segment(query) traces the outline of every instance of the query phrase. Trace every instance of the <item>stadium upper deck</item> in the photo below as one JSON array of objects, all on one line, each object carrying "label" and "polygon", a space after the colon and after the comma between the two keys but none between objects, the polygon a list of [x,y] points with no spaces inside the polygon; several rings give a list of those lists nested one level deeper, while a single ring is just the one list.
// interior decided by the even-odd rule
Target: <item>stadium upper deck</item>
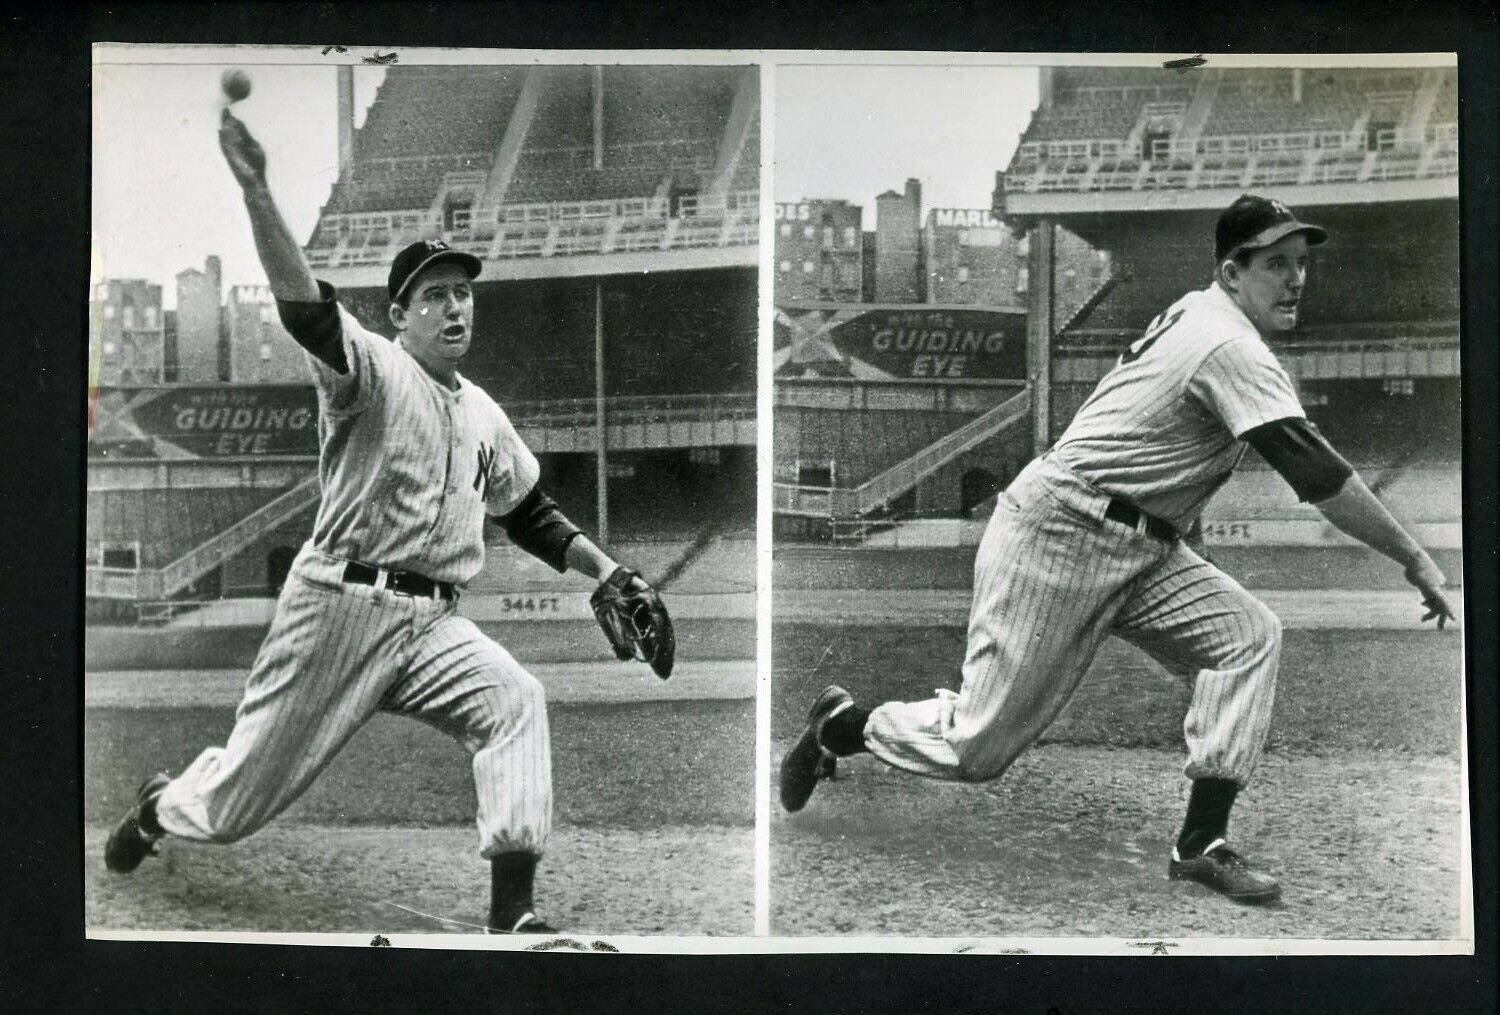
[{"label": "stadium upper deck", "polygon": [[[396,67],[388,71],[308,245],[309,260],[323,274],[342,286],[372,285],[397,248],[419,236],[443,235],[454,245],[498,263],[486,277],[588,274],[633,270],[619,255],[691,252],[678,267],[753,264],[758,230],[758,87],[753,67]],[[591,255],[614,255],[615,268],[598,260],[561,265]]]},{"label": "stadium upper deck", "polygon": [[[1057,68],[1044,70],[1043,100],[1001,180],[997,200],[1009,215],[1136,208],[1208,206],[1182,195],[1158,194],[1146,199],[1138,192],[1244,190],[1275,185],[1292,203],[1327,203],[1456,195],[1457,153],[1456,70],[1452,68],[1252,69],[1208,69],[1188,75],[1148,68]],[[1351,189],[1347,197],[1285,193],[1290,188],[1372,183],[1406,183],[1387,194]]]}]

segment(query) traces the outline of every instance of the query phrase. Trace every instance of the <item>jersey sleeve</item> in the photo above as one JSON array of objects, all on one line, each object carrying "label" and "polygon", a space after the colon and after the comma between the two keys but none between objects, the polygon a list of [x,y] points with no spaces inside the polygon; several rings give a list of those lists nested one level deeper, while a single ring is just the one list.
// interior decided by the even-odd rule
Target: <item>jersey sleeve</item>
[{"label": "jersey sleeve", "polygon": [[1250,430],[1274,420],[1305,417],[1305,413],[1296,395],[1290,378],[1269,348],[1257,338],[1242,336],[1225,342],[1206,356],[1188,380],[1186,392],[1210,410],[1238,439]]},{"label": "jersey sleeve", "polygon": [[486,499],[486,513],[492,516],[506,515],[520,505],[538,482],[540,470],[538,461],[523,441],[507,417],[497,408],[499,416],[496,438],[496,452],[490,465],[490,482]]},{"label": "jersey sleeve", "polygon": [[390,341],[365,329],[343,305],[336,302],[332,287],[320,282],[325,300],[335,300],[339,324],[339,337],[348,371],[341,372],[310,351],[304,353],[325,411],[334,415],[354,415],[363,411],[382,388],[392,346]]}]

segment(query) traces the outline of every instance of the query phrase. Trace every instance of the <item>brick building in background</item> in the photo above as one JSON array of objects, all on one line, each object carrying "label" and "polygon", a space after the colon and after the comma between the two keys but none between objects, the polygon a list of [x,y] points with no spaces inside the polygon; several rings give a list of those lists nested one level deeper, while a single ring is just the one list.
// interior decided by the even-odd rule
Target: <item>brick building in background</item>
[{"label": "brick building in background", "polygon": [[267,286],[238,285],[230,288],[224,310],[229,366],[228,379],[237,383],[309,383],[311,379],[302,350],[282,326],[272,294]]},{"label": "brick building in background", "polygon": [[860,302],[864,296],[864,247],[862,225],[862,207],[843,200],[812,200],[777,205],[775,242],[776,294],[782,299]]},{"label": "brick building in background", "polygon": [[96,383],[100,385],[162,384],[165,373],[164,322],[161,286],[138,279],[103,280],[94,287],[91,303],[90,361],[97,364]]},{"label": "brick building in background", "polygon": [[204,269],[189,268],[177,273],[176,342],[176,382],[181,383],[211,383],[228,379],[221,369],[221,306],[222,274],[220,258],[212,255],[206,258]]},{"label": "brick building in background", "polygon": [[903,193],[888,191],[877,197],[877,256],[875,276],[875,301],[893,303],[926,303],[922,242],[921,183],[913,178],[908,178]]}]

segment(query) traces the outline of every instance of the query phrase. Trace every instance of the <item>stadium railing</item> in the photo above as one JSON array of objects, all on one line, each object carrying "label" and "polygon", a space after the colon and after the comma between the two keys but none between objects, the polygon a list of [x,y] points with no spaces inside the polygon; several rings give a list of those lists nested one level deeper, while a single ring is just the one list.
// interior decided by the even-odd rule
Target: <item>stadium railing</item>
[{"label": "stadium railing", "polygon": [[1454,175],[1457,170],[1457,124],[1445,121],[1419,127],[1391,127],[1370,133],[1360,130],[1313,130],[1158,139],[1150,144],[1150,159],[1140,160],[1141,151],[1119,139],[1095,138],[1027,142],[1019,146],[1003,181],[1006,192],[1068,192],[1129,189],[1177,189],[1422,178]]},{"label": "stadium railing", "polygon": [[[715,199],[704,195],[683,195],[674,206],[665,198],[635,197],[606,200],[541,202],[453,210],[447,216],[432,210],[330,213],[322,216],[307,255],[312,267],[386,263],[398,248],[420,237],[441,234],[459,248],[493,258],[544,257],[556,254],[603,253],[651,247],[645,235],[654,234],[656,248],[745,245],[758,241],[759,203],[757,190],[742,190]],[[579,227],[577,223],[598,223],[598,228]],[[630,238],[622,245],[614,242],[622,236]]]},{"label": "stadium railing", "polygon": [[[660,422],[703,421],[755,418],[757,397],[752,393],[736,394],[713,394],[640,396],[614,396],[605,399],[606,417],[611,423],[622,424]],[[573,426],[591,424],[595,421],[596,404],[593,398],[515,402],[507,406],[507,414],[515,423],[528,426]]]}]

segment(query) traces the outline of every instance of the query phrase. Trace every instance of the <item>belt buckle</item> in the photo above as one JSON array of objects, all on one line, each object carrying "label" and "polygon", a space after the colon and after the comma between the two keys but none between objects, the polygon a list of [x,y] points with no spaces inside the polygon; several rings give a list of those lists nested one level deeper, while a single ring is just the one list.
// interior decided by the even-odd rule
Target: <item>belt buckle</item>
[{"label": "belt buckle", "polygon": [[373,586],[376,591],[383,591],[387,588],[389,577],[389,573],[386,569],[377,567],[374,581]]}]

